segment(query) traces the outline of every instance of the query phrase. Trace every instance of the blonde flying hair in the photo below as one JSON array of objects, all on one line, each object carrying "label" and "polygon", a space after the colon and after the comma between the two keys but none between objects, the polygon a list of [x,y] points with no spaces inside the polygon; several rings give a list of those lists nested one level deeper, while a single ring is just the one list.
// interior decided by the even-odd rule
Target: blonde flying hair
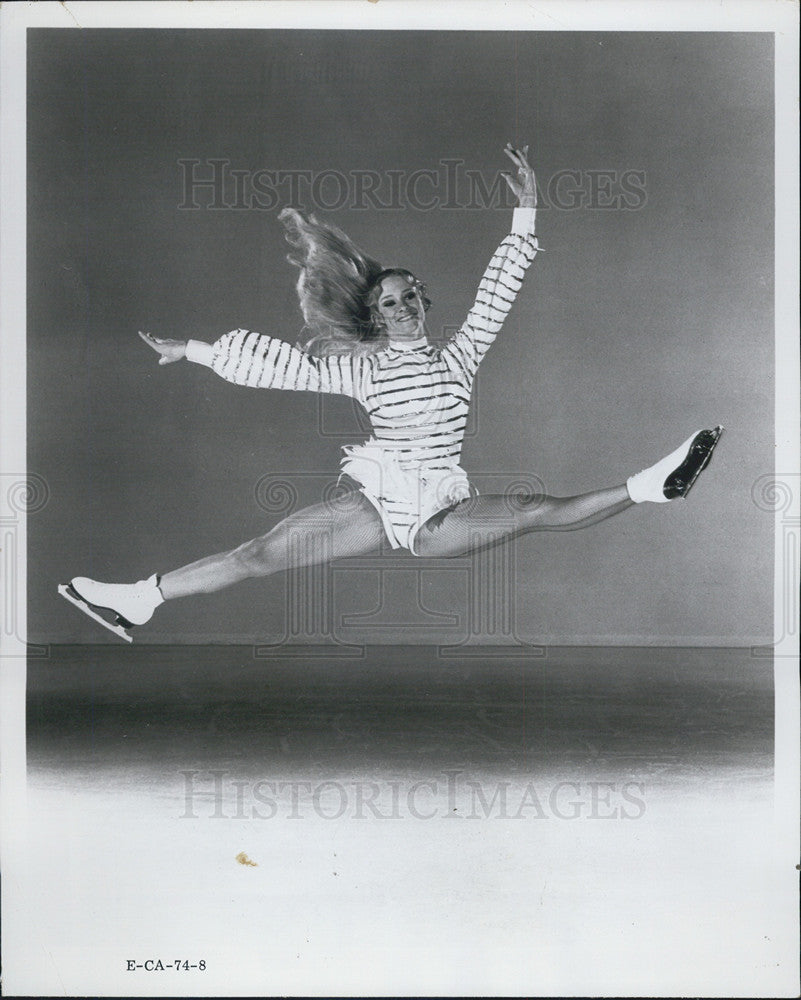
[{"label": "blonde flying hair", "polygon": [[300,270],[297,289],[305,325],[305,338],[298,346],[306,352],[319,356],[373,353],[387,344],[377,307],[382,281],[390,275],[399,274],[420,292],[426,310],[432,305],[425,293],[425,287],[408,269],[382,268],[381,264],[361,251],[341,229],[318,220],[314,215],[305,216],[293,208],[284,208],[278,216],[284,227],[286,239],[293,248],[287,259]]}]

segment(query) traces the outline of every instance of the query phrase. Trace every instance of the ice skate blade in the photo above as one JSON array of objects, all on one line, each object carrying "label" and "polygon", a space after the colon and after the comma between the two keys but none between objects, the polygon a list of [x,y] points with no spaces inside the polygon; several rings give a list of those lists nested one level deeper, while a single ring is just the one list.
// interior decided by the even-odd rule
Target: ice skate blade
[{"label": "ice skate blade", "polygon": [[682,464],[669,475],[663,486],[663,494],[667,499],[683,498],[687,496],[700,474],[707,466],[724,429],[719,425],[712,429],[699,432],[694,439]]},{"label": "ice skate blade", "polygon": [[129,643],[132,643],[132,638],[121,625],[115,624],[108,621],[99,614],[86,602],[75,594],[71,589],[69,585],[58,585],[58,593],[81,611],[104,627]]}]

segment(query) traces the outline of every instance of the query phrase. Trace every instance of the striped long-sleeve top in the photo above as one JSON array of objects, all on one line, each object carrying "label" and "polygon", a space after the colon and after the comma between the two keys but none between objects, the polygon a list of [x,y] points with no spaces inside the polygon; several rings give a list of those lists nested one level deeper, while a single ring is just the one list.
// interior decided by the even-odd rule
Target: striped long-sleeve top
[{"label": "striped long-sleeve top", "polygon": [[534,210],[516,209],[512,230],[497,248],[480,282],[477,296],[461,328],[442,348],[433,347],[423,338],[411,344],[392,344],[374,354],[355,356],[344,355],[316,358],[278,338],[241,329],[225,334],[213,345],[189,340],[187,358],[206,365],[227,381],[245,386],[342,394],[356,399],[368,414],[377,443],[394,451],[403,466],[419,465],[431,469],[444,468],[459,462],[474,377],[481,361],[505,320],[538,249],[533,230]]}]

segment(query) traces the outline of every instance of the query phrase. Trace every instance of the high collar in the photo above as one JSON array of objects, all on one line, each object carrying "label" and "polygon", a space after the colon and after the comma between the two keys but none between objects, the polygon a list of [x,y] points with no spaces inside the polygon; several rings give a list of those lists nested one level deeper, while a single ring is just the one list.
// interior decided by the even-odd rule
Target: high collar
[{"label": "high collar", "polygon": [[424,335],[412,341],[396,341],[390,340],[388,345],[389,349],[397,350],[402,352],[415,351],[429,346],[427,338]]}]

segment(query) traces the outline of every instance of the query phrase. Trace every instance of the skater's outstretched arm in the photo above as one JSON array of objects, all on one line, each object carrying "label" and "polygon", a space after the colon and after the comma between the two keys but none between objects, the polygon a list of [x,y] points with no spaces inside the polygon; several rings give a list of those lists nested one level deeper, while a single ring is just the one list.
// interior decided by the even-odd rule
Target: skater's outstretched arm
[{"label": "skater's outstretched arm", "polygon": [[159,364],[171,363],[185,358],[210,368],[227,381],[244,386],[341,394],[360,399],[364,359],[346,354],[322,358],[314,357],[282,340],[252,331],[238,329],[225,334],[213,344],[193,340],[185,341],[157,338],[148,333],[139,333],[143,340],[160,355]]},{"label": "skater's outstretched arm", "polygon": [[537,199],[535,173],[527,161],[528,145],[519,151],[507,144],[505,152],[517,169],[517,179],[504,172],[503,176],[518,199],[518,206],[514,211],[512,230],[496,250],[480,282],[476,299],[462,327],[446,346],[444,353],[450,356],[472,376],[486,352],[493,342],[516,298],[526,272],[536,255],[538,247],[535,231]]}]

